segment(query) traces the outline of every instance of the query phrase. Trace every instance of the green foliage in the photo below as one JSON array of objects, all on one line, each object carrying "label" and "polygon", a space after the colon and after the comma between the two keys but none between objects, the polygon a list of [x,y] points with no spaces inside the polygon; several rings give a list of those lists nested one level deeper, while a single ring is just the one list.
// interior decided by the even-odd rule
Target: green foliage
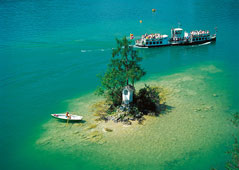
[{"label": "green foliage", "polygon": [[110,110],[114,110],[114,108],[120,105],[121,105],[122,99],[122,93],[123,87],[129,84],[129,83],[133,86],[136,81],[140,80],[141,77],[145,75],[145,74],[144,70],[140,67],[139,62],[143,59],[140,57],[138,57],[138,54],[130,44],[131,42],[126,39],[126,37],[125,36],[122,40],[116,39],[117,43],[117,48],[113,49],[112,56],[110,63],[104,75],[100,76],[101,82],[101,87],[98,88],[97,93],[99,95],[104,95],[109,105],[111,105]]},{"label": "green foliage", "polygon": [[156,113],[157,112],[157,108],[160,103],[160,88],[156,87],[151,87],[145,84],[145,87],[139,90],[139,91],[136,95],[136,104],[139,111],[144,113],[145,114],[149,113],[147,112],[152,112]]},{"label": "green foliage", "polygon": [[116,65],[119,70],[124,72],[124,74],[127,86],[129,84],[129,80],[131,83],[133,87],[135,82],[136,81],[140,80],[141,77],[145,75],[145,71],[140,67],[139,62],[143,61],[142,60],[142,58],[138,56],[138,51],[134,50],[133,46],[130,46],[131,42],[132,41],[128,41],[126,37],[122,37],[124,38],[122,40],[116,39],[117,43],[117,48],[113,50],[112,55],[112,63]]}]

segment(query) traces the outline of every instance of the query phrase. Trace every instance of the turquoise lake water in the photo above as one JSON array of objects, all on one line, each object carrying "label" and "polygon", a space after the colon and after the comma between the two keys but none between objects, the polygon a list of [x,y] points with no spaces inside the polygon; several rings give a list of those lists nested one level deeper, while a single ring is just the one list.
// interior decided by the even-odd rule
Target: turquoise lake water
[{"label": "turquoise lake water", "polygon": [[[152,33],[156,32],[170,34],[171,27],[177,27],[179,21],[183,28],[188,31],[196,29],[208,29],[213,33],[214,27],[218,27],[217,42],[202,46],[168,47],[153,49],[139,49],[140,54],[143,58],[142,67],[148,72],[143,81],[151,81],[154,77],[167,76],[205,65],[216,65],[222,70],[223,74],[214,75],[209,78],[213,90],[220,90],[220,94],[226,98],[220,105],[227,102],[228,110],[228,115],[239,110],[239,69],[238,34],[239,2],[235,0],[191,0],[181,1],[173,0],[169,2],[165,0],[139,1],[134,0],[130,1],[122,0],[118,2],[107,0],[98,1],[94,0],[89,1],[75,0],[69,1],[55,0],[49,1],[43,0],[39,1],[29,0],[8,0],[0,2],[0,102],[1,114],[0,131],[0,163],[1,169],[132,169],[158,169],[160,162],[156,163],[147,151],[144,158],[133,152],[130,156],[124,151],[118,151],[115,155],[108,153],[106,148],[99,149],[96,145],[91,145],[78,151],[78,154],[73,154],[49,150],[35,150],[33,145],[44,131],[41,126],[51,120],[50,113],[63,112],[69,109],[69,100],[81,97],[93,92],[99,84],[96,75],[105,71],[113,49],[115,45],[115,37],[119,38],[132,33],[137,37],[145,33]],[[173,161],[164,163],[160,169],[194,169],[199,160],[203,162],[197,169],[209,168],[213,166],[222,170],[227,157],[222,154],[217,158],[213,157],[218,153],[213,149],[196,156],[192,154],[186,157],[181,157],[179,162]],[[224,145],[218,146],[224,153],[230,145],[230,140],[225,139]],[[115,161],[117,156],[119,164],[110,164],[110,157]],[[112,142],[110,147],[112,152],[118,148]],[[132,160],[134,155],[135,163],[125,161],[125,159]],[[156,12],[152,13],[152,8],[157,8]],[[136,165],[144,159],[143,164]],[[127,144],[124,149],[131,148]],[[109,160],[103,164],[104,159]],[[100,151],[106,153],[101,155]],[[143,21],[140,25],[139,20]]]}]

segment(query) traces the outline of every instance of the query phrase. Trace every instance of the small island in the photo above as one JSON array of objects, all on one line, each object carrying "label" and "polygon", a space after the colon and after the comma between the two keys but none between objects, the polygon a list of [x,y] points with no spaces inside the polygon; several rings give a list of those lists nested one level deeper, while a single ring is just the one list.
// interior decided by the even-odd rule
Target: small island
[{"label": "small island", "polygon": [[97,90],[96,94],[104,97],[106,101],[94,104],[92,108],[95,113],[94,115],[100,117],[95,120],[102,120],[107,121],[111,120],[116,123],[121,122],[127,125],[131,125],[131,121],[138,121],[140,125],[144,119],[145,121],[144,115],[157,116],[162,112],[166,110],[166,105],[165,96],[163,96],[163,89],[159,87],[152,87],[146,84],[143,88],[139,89],[135,89],[135,83],[141,79],[146,73],[140,64],[142,58],[138,56],[138,51],[135,50],[133,46],[130,45],[131,41],[124,37],[121,39],[116,39],[117,47],[113,50],[111,59],[107,69],[104,74],[99,76],[101,80],[101,86]]},{"label": "small island", "polygon": [[[43,126],[44,132],[36,141],[36,149],[40,151],[44,150],[48,152],[60,152],[70,154],[81,157],[87,147],[87,152],[93,152],[92,157],[98,157],[98,150],[101,158],[107,158],[108,155],[117,155],[113,161],[111,158],[103,160],[103,164],[113,164],[119,166],[118,157],[122,152],[126,152],[144,159],[144,152],[149,152],[150,159],[154,159],[161,164],[173,160],[182,159],[193,151],[198,152],[210,151],[213,148],[217,149],[222,144],[224,139],[232,141],[231,133],[237,134],[239,130],[232,126],[230,121],[224,121],[231,119],[231,114],[224,114],[221,110],[227,108],[228,104],[224,102],[226,98],[222,94],[220,90],[214,88],[216,84],[220,83],[220,80],[210,81],[212,76],[225,76],[221,69],[222,65],[210,64],[197,65],[192,68],[186,69],[182,71],[164,76],[161,75],[151,76],[145,80],[139,81],[132,87],[131,78],[127,87],[127,79],[121,79],[124,83],[118,93],[119,99],[118,105],[113,105],[109,101],[107,97],[106,89],[102,89],[100,97],[93,92],[67,101],[69,110],[79,115],[84,114],[84,121],[80,123],[70,123],[62,122],[52,119]],[[157,102],[153,102],[153,106],[157,106],[158,112],[147,110],[136,102],[140,95],[147,94],[148,88],[153,89],[157,92]],[[235,137],[233,150],[230,153],[233,159],[228,163],[232,166],[237,159],[238,149],[238,143]],[[130,114],[130,109],[136,109],[135,114]],[[128,161],[133,162],[135,157],[133,157]],[[233,123],[237,123],[236,119],[232,119]],[[146,110],[140,111],[141,107]],[[217,105],[219,101],[222,105]]]}]

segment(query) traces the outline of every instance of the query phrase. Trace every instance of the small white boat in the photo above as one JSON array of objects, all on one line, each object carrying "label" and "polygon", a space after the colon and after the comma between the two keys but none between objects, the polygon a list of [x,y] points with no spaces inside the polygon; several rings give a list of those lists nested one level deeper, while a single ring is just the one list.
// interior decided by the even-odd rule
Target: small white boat
[{"label": "small white boat", "polygon": [[63,120],[75,121],[79,121],[83,119],[83,117],[82,116],[74,115],[70,115],[68,118],[65,113],[60,113],[62,114],[51,114],[52,117]]}]

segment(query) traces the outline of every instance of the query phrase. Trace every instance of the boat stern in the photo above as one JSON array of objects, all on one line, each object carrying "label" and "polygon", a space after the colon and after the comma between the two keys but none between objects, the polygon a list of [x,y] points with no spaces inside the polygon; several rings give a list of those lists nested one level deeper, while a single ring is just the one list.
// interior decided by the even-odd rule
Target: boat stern
[{"label": "boat stern", "polygon": [[135,42],[135,46],[143,47],[144,45],[144,40],[142,39],[137,39]]}]

